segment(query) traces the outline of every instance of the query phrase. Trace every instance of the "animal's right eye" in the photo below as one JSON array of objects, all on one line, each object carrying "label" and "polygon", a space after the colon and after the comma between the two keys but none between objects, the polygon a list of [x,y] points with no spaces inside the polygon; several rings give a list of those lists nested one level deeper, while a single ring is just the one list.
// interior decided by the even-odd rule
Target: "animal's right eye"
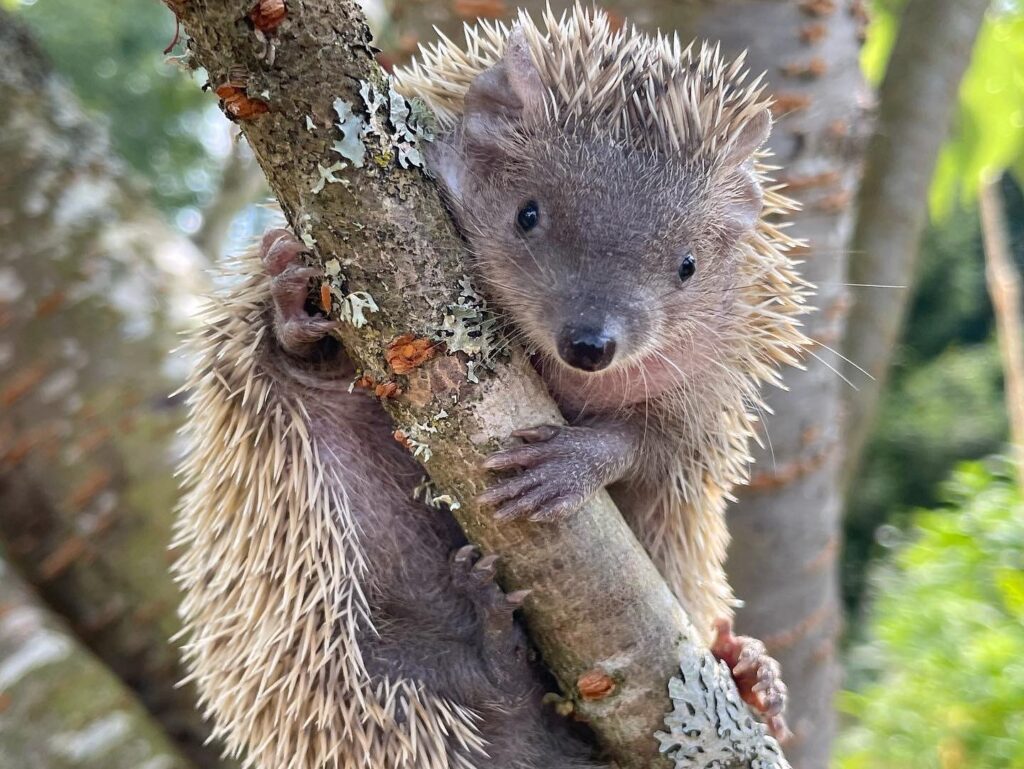
[{"label": "animal's right eye", "polygon": [[531,199],[518,210],[516,221],[521,232],[527,232],[536,227],[539,221],[539,209],[538,204]]}]

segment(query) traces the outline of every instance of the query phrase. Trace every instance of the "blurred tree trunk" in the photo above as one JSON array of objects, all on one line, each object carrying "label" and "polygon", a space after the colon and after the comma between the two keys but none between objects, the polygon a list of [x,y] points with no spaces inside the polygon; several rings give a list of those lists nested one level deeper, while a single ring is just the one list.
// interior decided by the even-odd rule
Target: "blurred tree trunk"
[{"label": "blurred tree trunk", "polygon": [[986,262],[986,279],[996,319],[997,336],[1004,373],[1004,390],[1010,429],[1011,455],[1020,489],[1024,493],[1024,304],[1022,300],[1021,280],[1011,253],[1005,215],[1005,208],[999,176],[982,181],[979,196],[979,201]]},{"label": "blurred tree trunk", "polygon": [[[827,347],[836,347],[843,333],[848,300],[843,285],[853,219],[852,206],[862,155],[867,92],[857,61],[865,18],[858,2],[779,0],[716,0],[712,2],[649,0],[639,5],[623,1],[603,3],[619,17],[644,27],[722,41],[724,50],[735,55],[746,48],[753,72],[765,71],[778,102],[771,146],[790,194],[805,205],[795,217],[793,233],[810,242],[803,274],[819,286],[814,302],[820,310],[807,318],[808,334],[819,342],[804,372],[786,372],[787,390],[768,393],[773,415],[765,415],[765,450],[758,452],[751,483],[729,514],[733,537],[729,573],[738,595],[747,603],[737,616],[740,631],[765,639],[771,653],[780,660],[791,694],[789,719],[796,736],[786,747],[787,759],[802,769],[825,768],[835,727],[833,699],[840,678],[835,644],[841,625],[837,564],[841,538],[839,473],[844,449],[839,436],[842,380],[835,372],[842,364]],[[435,24],[455,40],[459,34],[458,10],[507,17],[515,4],[483,1],[449,4],[392,4],[395,13],[385,37],[398,45],[389,58],[400,62],[413,51],[412,40]],[[537,14],[545,5],[540,0],[519,3]]]},{"label": "blurred tree trunk", "polygon": [[76,639],[60,621],[38,603],[30,588],[14,573],[12,568],[0,557],[0,766],[11,769],[185,769],[195,766],[183,756],[161,728],[117,678]]},{"label": "blurred tree trunk", "polygon": [[902,289],[855,289],[842,351],[850,360],[845,369],[849,374],[853,363],[868,371],[875,379],[860,382],[856,391],[847,391],[845,421],[847,454],[843,471],[844,488],[849,488],[874,421],[879,398],[912,292],[919,241],[926,222],[928,192],[938,155],[956,107],[959,85],[966,68],[989,0],[909,0],[900,20],[899,31],[880,91],[877,125],[869,147],[864,177],[859,191],[857,220],[848,275],[850,283],[906,287]]},{"label": "blurred tree trunk", "polygon": [[136,693],[169,733],[206,766],[216,765],[213,749],[200,747],[207,733],[198,716],[191,690],[174,688],[181,675],[170,637],[177,629],[177,592],[166,569],[176,487],[172,477],[174,431],[180,415],[168,400],[167,356],[174,342],[169,319],[172,304],[186,292],[195,249],[155,217],[112,158],[105,133],[83,115],[72,94],[60,82],[19,23],[0,10],[0,181],[0,419],[0,533],[10,558],[45,600]]}]

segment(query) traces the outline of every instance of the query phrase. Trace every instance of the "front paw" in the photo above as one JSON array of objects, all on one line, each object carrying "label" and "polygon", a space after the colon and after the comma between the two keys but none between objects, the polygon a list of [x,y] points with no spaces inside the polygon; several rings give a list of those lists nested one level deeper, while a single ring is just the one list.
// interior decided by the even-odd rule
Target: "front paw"
[{"label": "front paw", "polygon": [[728,664],[743,700],[763,716],[770,732],[781,744],[792,736],[783,717],[788,694],[787,688],[781,677],[781,669],[779,663],[769,655],[763,642],[750,637],[733,635],[731,621],[722,618],[715,623],[717,635],[711,647],[714,656]]},{"label": "front paw", "polygon": [[523,444],[491,455],[484,462],[482,467],[491,470],[520,472],[499,480],[476,499],[478,503],[494,507],[496,519],[505,520],[527,517],[532,521],[555,521],[576,511],[595,493],[614,478],[620,467],[617,447],[609,444],[604,433],[594,428],[545,425],[515,432],[513,436],[523,439]]}]

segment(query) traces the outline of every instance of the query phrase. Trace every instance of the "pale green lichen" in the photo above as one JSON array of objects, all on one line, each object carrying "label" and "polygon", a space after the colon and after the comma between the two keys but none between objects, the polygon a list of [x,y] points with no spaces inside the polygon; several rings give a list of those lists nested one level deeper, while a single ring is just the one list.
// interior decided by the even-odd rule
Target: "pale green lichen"
[{"label": "pale green lichen", "polygon": [[732,675],[725,663],[717,660],[709,653],[685,644],[680,650],[680,674],[670,680],[668,688],[675,709],[663,719],[669,731],[658,731],[654,736],[660,741],[660,752],[673,760],[675,769],[730,769],[735,766],[750,769],[790,769],[776,740],[768,735],[764,725],[755,720],[740,698],[732,681]]},{"label": "pale green lichen", "polygon": [[311,232],[312,224],[312,219],[310,213],[302,213],[298,218],[296,222],[296,233],[300,239],[308,249],[313,250],[317,243]]},{"label": "pale green lichen", "polygon": [[364,118],[353,111],[352,105],[337,97],[332,104],[338,119],[335,124],[342,134],[342,139],[333,143],[331,150],[337,153],[352,163],[355,168],[362,168],[365,163],[366,147],[363,140],[369,128]]},{"label": "pale green lichen", "polygon": [[389,165],[396,156],[401,168],[423,167],[424,161],[419,145],[421,141],[430,141],[434,136],[429,110],[422,104],[417,105],[409,102],[389,84],[386,94],[369,81],[361,81],[359,92],[365,106],[367,117],[362,138],[377,137],[378,150],[373,155],[374,162],[381,166]]},{"label": "pale green lichen", "polygon": [[345,170],[349,165],[343,161],[339,161],[326,168],[321,164],[317,164],[318,179],[311,191],[315,194],[319,194],[325,187],[329,183],[341,183],[347,187],[351,183],[346,179],[335,177],[335,172],[339,172]]},{"label": "pale green lichen", "polygon": [[[368,292],[362,291],[357,291],[345,295],[340,298],[341,302],[338,314],[340,319],[351,324],[357,328],[361,328],[367,324],[366,314],[378,311],[379,307]],[[334,294],[334,286],[331,293]]]},{"label": "pale green lichen", "polygon": [[451,495],[446,493],[439,493],[435,484],[428,478],[424,476],[421,481],[413,490],[413,499],[422,502],[429,507],[433,509],[438,509],[445,507],[449,510],[453,511],[461,508],[461,503]]},{"label": "pale green lichen", "polygon": [[497,331],[497,318],[489,309],[485,299],[477,292],[468,276],[463,276],[459,283],[460,290],[455,301],[446,306],[441,324],[432,335],[435,340],[444,342],[448,353],[462,352],[469,357],[467,364],[467,379],[475,384],[479,382],[478,372],[482,369],[493,370],[495,359],[504,351],[506,346]]}]

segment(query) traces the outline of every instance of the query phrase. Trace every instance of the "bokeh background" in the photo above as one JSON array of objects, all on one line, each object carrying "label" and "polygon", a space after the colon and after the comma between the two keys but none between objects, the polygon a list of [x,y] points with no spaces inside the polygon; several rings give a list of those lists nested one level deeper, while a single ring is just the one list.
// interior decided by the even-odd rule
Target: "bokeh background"
[{"label": "bokeh background", "polygon": [[[1024,260],[1024,3],[912,0],[760,2],[716,20],[691,2],[611,4],[612,13],[648,26],[721,34],[729,45],[747,45],[779,96],[776,156],[807,217],[796,229],[827,226],[827,247],[813,241],[806,255],[833,332],[808,366],[821,377],[791,382],[815,396],[786,401],[766,421],[770,446],[738,508],[733,561],[748,609],[739,628],[757,632],[782,659],[794,692],[798,743],[790,752],[797,767],[1024,767],[1024,459],[1013,447],[1024,442],[1020,283]],[[230,766],[206,735],[174,653],[176,591],[168,576],[182,401],[177,393],[188,362],[171,352],[216,264],[278,220],[259,168],[212,96],[203,73],[183,70],[174,17],[158,0],[0,0],[0,391],[0,769],[84,767],[163,769]],[[513,9],[500,0],[367,0],[365,7],[387,67],[407,59],[435,24],[455,34],[463,18],[507,18]],[[762,6],[793,6],[791,43],[757,41]],[[815,466],[801,453],[820,433],[836,444]],[[843,46],[818,46],[841,23],[850,26]],[[809,582],[824,586],[821,608],[800,593]],[[788,448],[786,430],[798,422],[800,439]],[[824,566],[794,575],[801,561]]]}]

